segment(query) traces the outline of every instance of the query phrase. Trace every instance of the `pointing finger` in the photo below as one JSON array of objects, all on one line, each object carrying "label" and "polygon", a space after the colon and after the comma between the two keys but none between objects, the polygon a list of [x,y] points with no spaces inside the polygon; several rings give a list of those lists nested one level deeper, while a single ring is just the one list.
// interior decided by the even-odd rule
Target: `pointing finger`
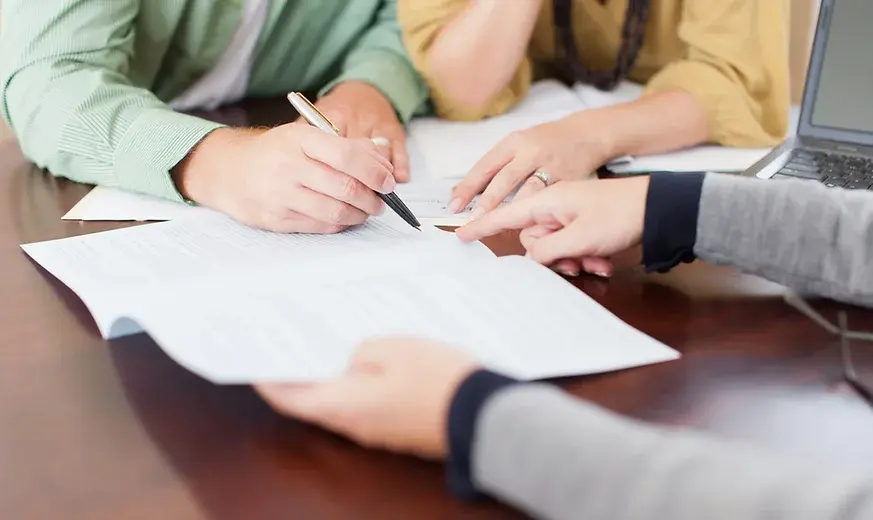
[{"label": "pointing finger", "polygon": [[502,168],[511,161],[514,156],[514,151],[508,141],[501,141],[478,161],[460,183],[456,185],[452,192],[452,199],[449,205],[449,210],[456,213],[467,207],[474,197],[482,191]]}]

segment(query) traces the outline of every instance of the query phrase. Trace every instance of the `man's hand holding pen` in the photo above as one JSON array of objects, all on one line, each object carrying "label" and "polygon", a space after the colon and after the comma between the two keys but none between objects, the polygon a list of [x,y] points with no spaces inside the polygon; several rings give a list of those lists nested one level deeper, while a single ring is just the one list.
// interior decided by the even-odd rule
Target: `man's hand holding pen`
[{"label": "man's hand holding pen", "polygon": [[[335,136],[342,135],[340,129],[303,95],[297,92],[288,93],[287,99],[298,112],[302,119],[306,120],[309,124],[323,132]],[[420,224],[415,216],[397,195],[393,192],[385,193],[380,191],[376,194],[385,202],[387,206],[407,223],[416,229],[420,230]],[[370,142],[377,147],[377,138],[370,137]],[[386,138],[377,136],[380,140]]]},{"label": "man's hand holding pen", "polygon": [[304,123],[291,123],[268,130],[223,128],[212,132],[174,172],[177,184],[184,196],[205,206],[219,210],[248,225],[277,232],[334,233],[363,222],[368,216],[382,214],[385,204],[377,194],[388,194],[394,190],[393,166],[378,150],[374,143],[366,139],[348,139],[329,134]]}]

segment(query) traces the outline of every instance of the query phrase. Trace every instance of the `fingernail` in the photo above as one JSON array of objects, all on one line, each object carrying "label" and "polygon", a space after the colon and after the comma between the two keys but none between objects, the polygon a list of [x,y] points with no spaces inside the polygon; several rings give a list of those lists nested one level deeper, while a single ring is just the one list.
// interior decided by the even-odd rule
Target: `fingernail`
[{"label": "fingernail", "polygon": [[565,276],[570,277],[578,277],[580,273],[577,271],[566,268],[557,268],[558,272]]},{"label": "fingernail", "polygon": [[379,211],[378,209],[377,215],[382,215],[384,214],[386,209],[386,205],[384,203],[379,206]]},{"label": "fingernail", "polygon": [[461,211],[462,207],[462,203],[461,199],[457,198],[453,198],[455,199],[452,199],[448,206],[448,210],[452,213],[457,213]]},{"label": "fingernail", "polygon": [[469,222],[472,222],[479,218],[485,214],[485,209],[480,207],[476,207],[472,212],[469,219]]},{"label": "fingernail", "polygon": [[383,193],[387,194],[393,192],[396,186],[396,181],[391,175],[383,182],[382,189]]},{"label": "fingernail", "polygon": [[593,274],[600,277],[605,278],[609,278],[610,276],[609,274],[601,271],[602,272],[594,272]]}]

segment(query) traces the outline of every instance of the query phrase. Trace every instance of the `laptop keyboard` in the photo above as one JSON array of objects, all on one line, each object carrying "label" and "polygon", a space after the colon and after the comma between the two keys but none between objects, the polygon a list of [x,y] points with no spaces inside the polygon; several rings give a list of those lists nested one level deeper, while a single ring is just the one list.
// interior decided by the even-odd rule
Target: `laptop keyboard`
[{"label": "laptop keyboard", "polygon": [[816,180],[830,187],[858,190],[868,190],[873,191],[873,160],[860,157],[814,151],[800,150],[794,150],[789,161],[774,177],[783,179],[796,178]]}]

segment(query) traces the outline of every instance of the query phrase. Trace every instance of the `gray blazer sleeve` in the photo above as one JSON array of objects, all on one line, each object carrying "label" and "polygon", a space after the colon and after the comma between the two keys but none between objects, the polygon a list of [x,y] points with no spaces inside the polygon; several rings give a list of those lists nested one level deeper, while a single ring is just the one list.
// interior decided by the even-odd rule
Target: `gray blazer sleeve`
[{"label": "gray blazer sleeve", "polygon": [[663,429],[632,421],[575,399],[548,385],[517,385],[498,392],[487,400],[477,421],[471,463],[471,476],[477,488],[539,519],[580,519],[639,520],[645,519],[696,520],[840,520],[873,519],[873,480],[859,476],[819,473],[810,467],[693,433]]},{"label": "gray blazer sleeve", "polygon": [[697,227],[697,238],[694,251],[699,258],[713,263],[731,265],[742,271],[755,274],[805,293],[811,293],[847,302],[873,307],[873,191],[858,192],[827,188],[818,183],[806,181],[758,181],[726,175],[708,174],[703,183]]}]

